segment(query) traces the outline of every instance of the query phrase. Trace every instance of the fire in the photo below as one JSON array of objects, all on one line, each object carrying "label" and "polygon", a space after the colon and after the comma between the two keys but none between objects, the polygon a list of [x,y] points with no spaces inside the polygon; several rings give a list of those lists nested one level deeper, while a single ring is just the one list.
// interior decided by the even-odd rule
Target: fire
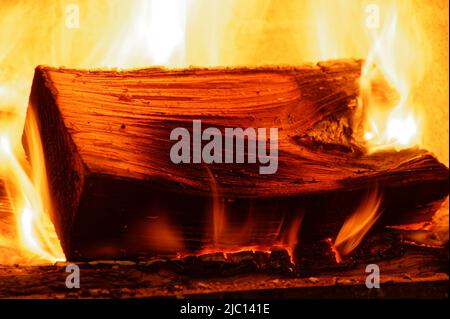
[{"label": "fire", "polygon": [[[372,45],[363,68],[360,82],[361,88],[359,101],[365,116],[364,126],[365,138],[371,151],[378,150],[382,148],[392,147],[397,149],[420,144],[421,123],[419,109],[412,93],[415,85],[419,84],[424,72],[422,65],[425,60],[423,56],[423,49],[417,45],[417,41],[420,36],[416,31],[412,34],[410,30],[405,30],[404,24],[399,25],[399,8],[396,7],[390,10],[382,25],[372,32]],[[380,85],[385,94],[381,97],[376,88]],[[390,90],[395,91],[389,97],[385,92]]]},{"label": "fire", "polygon": [[[41,146],[36,127],[27,127],[26,130],[30,132],[30,138],[31,142],[28,146],[32,165],[39,167],[39,169],[33,169],[31,176],[27,171],[24,164],[20,164],[18,151],[13,151],[9,139],[5,136],[0,137],[0,147],[1,145],[0,157],[3,163],[1,170],[8,173],[6,183],[16,212],[17,226],[21,245],[26,248],[29,253],[27,257],[28,262],[52,261],[53,262],[60,261],[65,259],[51,220],[49,210],[51,207],[47,190],[45,170]],[[30,120],[30,126],[37,124]],[[33,258],[34,255],[40,258]]]},{"label": "fire", "polygon": [[311,60],[356,57],[365,59],[360,80],[359,112],[355,117],[355,123],[367,145],[369,152],[387,148],[399,149],[423,144],[424,115],[420,111],[424,107],[423,103],[428,101],[418,94],[430,63],[430,51],[427,37],[420,26],[422,17],[419,8],[409,1],[400,1],[390,0],[370,2],[361,0],[347,1],[336,1],[318,0],[311,3],[309,9],[312,13],[308,21],[308,25],[313,25],[318,35],[318,45],[307,46],[307,54]]},{"label": "fire", "polygon": [[[0,54],[0,176],[6,183],[16,218],[18,240],[15,244],[8,238],[0,238],[0,243],[5,244],[16,250],[18,255],[25,256],[18,262],[53,262],[65,259],[51,220],[52,213],[41,143],[36,122],[26,127],[29,145],[27,145],[29,156],[27,160],[21,145],[21,139],[29,91],[35,66],[39,64],[63,65],[84,68],[113,67],[143,67],[157,64],[171,66],[183,65],[183,46],[185,38],[185,28],[186,2],[182,0],[156,1],[114,2],[103,1],[95,4],[89,1],[81,1],[74,6],[62,7],[62,1],[42,4],[17,2],[0,6],[0,12],[5,18],[0,23],[0,46],[3,50]],[[83,41],[90,38],[94,24],[103,26],[93,43],[73,46],[76,41]],[[83,10],[96,13],[88,16],[84,23],[88,24],[84,31],[77,33],[83,22],[78,21]],[[44,25],[35,25],[33,21],[18,28],[17,21],[29,20],[31,14]],[[121,22],[113,20],[119,16],[106,14],[101,7],[123,14]],[[68,42],[66,36],[71,37],[72,43]],[[49,43],[50,47],[42,44]],[[48,32],[47,27],[53,31]]]},{"label": "fire", "polygon": [[364,237],[378,219],[381,213],[380,210],[381,196],[376,188],[370,192],[362,201],[358,207],[353,213],[345,222],[338,234],[334,244],[334,248],[336,255],[336,259],[337,261],[341,260],[341,256],[349,255],[361,242]]},{"label": "fire", "polygon": [[[0,97],[0,176],[6,180],[17,219],[17,228],[20,235],[20,249],[47,261],[64,259],[51,222],[52,209],[49,204],[44,161],[36,127],[29,128],[34,138],[29,148],[30,156],[28,165],[21,144],[21,138],[34,66],[41,64],[79,68],[93,68],[112,67],[125,68],[164,65],[169,67],[254,65],[269,64],[292,64],[338,58],[366,58],[361,77],[360,111],[356,120],[370,152],[385,148],[400,148],[423,144],[425,119],[432,124],[437,117],[448,118],[448,90],[434,95],[435,87],[424,85],[423,78],[431,60],[426,39],[434,35],[437,29],[428,28],[424,37],[422,23],[436,18],[427,6],[425,11],[430,16],[421,15],[420,7],[426,4],[416,2],[388,0],[369,2],[362,0],[345,1],[317,0],[312,1],[301,0],[283,1],[283,5],[271,0],[251,1],[200,1],[168,0],[100,1],[76,0],[68,8],[66,1],[43,0],[38,2],[8,1],[0,6]],[[344,227],[336,242],[344,254],[353,248],[377,217],[379,198],[373,194],[358,211],[358,217],[353,218]],[[427,148],[439,154],[448,164],[448,121],[444,120],[438,128],[427,130]],[[216,244],[222,240],[228,228],[220,197],[215,193],[213,237]],[[419,112],[430,98],[438,101],[439,112],[429,119]],[[448,66],[441,68],[440,63],[434,63],[441,79],[448,85]],[[300,226],[300,219],[287,233],[295,234]],[[288,235],[290,242],[295,242],[295,236]],[[283,221],[280,222],[275,232],[280,231]]]},{"label": "fire", "polygon": [[[276,220],[270,221],[263,218],[250,207],[248,212],[243,211],[238,213],[243,214],[247,213],[246,222],[242,223],[234,223],[227,218],[225,200],[222,198],[220,189],[214,176],[208,167],[205,166],[206,173],[208,174],[212,196],[211,220],[212,236],[211,244],[206,246],[200,253],[201,254],[219,251],[229,253],[248,250],[269,251],[272,246],[277,246],[285,248],[292,257],[295,249],[298,243],[298,236],[304,216],[303,212],[297,211],[291,219],[287,218],[286,213],[280,213],[280,217]],[[256,233],[263,233],[266,241],[255,244],[252,237]]]}]

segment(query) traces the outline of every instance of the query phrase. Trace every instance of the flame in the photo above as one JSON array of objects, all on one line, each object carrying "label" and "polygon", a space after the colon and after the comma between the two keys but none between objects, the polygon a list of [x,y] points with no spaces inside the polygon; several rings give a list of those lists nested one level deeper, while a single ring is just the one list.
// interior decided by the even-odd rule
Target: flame
[{"label": "flame", "polygon": [[414,16],[401,16],[399,10],[411,11],[407,8],[394,6],[385,11],[385,16],[380,26],[372,31],[372,45],[363,67],[360,82],[360,93],[359,104],[364,110],[364,137],[368,144],[369,151],[374,151],[385,148],[392,148],[399,149],[421,144],[421,114],[418,110],[422,109],[412,94],[424,76],[424,67],[427,63],[426,48],[421,40],[423,36],[414,22]]},{"label": "flame", "polygon": [[[3,1],[0,7],[0,131],[0,174],[6,181],[17,218],[21,249],[44,260],[52,261],[62,258],[50,220],[52,216],[38,134],[33,135],[29,168],[21,146],[21,138],[34,67],[39,64],[80,68],[116,67],[121,68],[146,67],[157,64],[170,67],[255,65],[268,64],[293,64],[336,58],[367,58],[362,71],[358,121],[370,152],[387,147],[404,147],[422,143],[424,118],[435,127],[436,118],[448,119],[448,89],[435,90],[434,84],[424,85],[423,76],[431,61],[434,66],[432,81],[438,73],[441,87],[448,88],[448,64],[442,68],[442,62],[448,60],[448,51],[433,46],[433,59],[428,51],[428,39],[433,39],[435,46],[448,37],[448,20],[440,20],[444,25],[430,25],[424,37],[423,30],[424,21],[435,21],[441,11],[449,11],[445,0],[429,6],[413,1],[380,0],[375,3],[365,0],[285,0],[282,5],[272,0],[225,1],[143,0],[118,1],[110,0],[88,1],[43,0],[38,2],[28,1]],[[448,164],[448,121],[444,120],[436,127],[427,131],[427,148],[435,152]],[[213,211],[216,219],[213,241],[218,244],[231,227],[220,201],[216,201]],[[419,112],[430,98],[437,101],[439,111],[429,119]],[[370,10],[379,6],[379,27],[375,24],[367,25]],[[284,218],[270,232],[278,233],[286,230]],[[241,229],[245,235],[254,225],[251,221]],[[0,237],[0,243],[11,243]],[[437,52],[447,52],[436,57]]]},{"label": "flame", "polygon": [[[254,208],[250,206],[247,213],[246,222],[242,223],[231,222],[228,217],[224,198],[222,197],[220,188],[214,176],[209,168],[205,165],[205,170],[209,178],[212,197],[211,220],[211,224],[206,231],[212,229],[211,244],[203,248],[199,254],[203,254],[220,251],[226,253],[248,250],[256,250],[269,252],[271,247],[275,246],[284,247],[293,257],[293,252],[298,243],[298,235],[304,216],[302,212],[298,212],[290,219],[286,218],[286,213],[280,212],[268,215],[279,217],[272,220],[266,220],[255,214]],[[264,242],[255,243],[253,237],[256,233],[264,234],[264,236],[257,236],[264,238]],[[263,214],[267,219],[267,215],[262,212],[257,212]],[[241,211],[240,214],[245,214],[245,211]],[[243,218],[238,218],[241,222]]]},{"label": "flame", "polygon": [[[109,20],[119,17],[119,15],[112,16],[102,15],[96,16],[104,23],[110,24],[114,32],[108,32],[100,44],[94,46],[94,51],[88,58],[82,59],[81,64],[87,64],[87,67],[116,67],[120,68],[147,67],[151,65],[163,65],[172,67],[184,66],[184,52],[187,2],[183,0],[174,0],[160,1],[156,0],[146,1],[138,1],[109,4],[105,1],[106,6],[118,13],[122,11],[125,15],[122,23],[115,23]],[[89,8],[89,3],[83,3]]]},{"label": "flame", "polygon": [[[183,65],[184,59],[185,19],[187,4],[184,0],[152,1],[138,1],[132,2],[112,2],[104,1],[94,4],[90,1],[81,1],[74,6],[63,8],[64,1],[35,4],[22,2],[2,4],[0,12],[4,18],[0,23],[0,63],[2,67],[0,74],[0,176],[5,180],[17,221],[18,242],[13,244],[10,239],[0,238],[0,243],[12,246],[22,258],[20,262],[53,262],[65,259],[51,220],[52,210],[46,177],[45,164],[36,122],[31,115],[27,128],[29,164],[21,146],[21,139],[29,91],[34,67],[39,64],[63,65],[82,68],[115,67],[142,67],[157,64],[171,66]],[[96,34],[97,38],[88,45],[79,46],[77,42],[92,38],[93,25],[101,25],[101,33]],[[17,27],[17,21],[26,21],[35,12],[40,17],[21,27]],[[88,20],[72,22],[78,19],[83,11],[97,13],[92,15],[86,15]],[[77,33],[83,22],[89,25]],[[49,42],[52,46],[40,45]],[[124,21],[116,21],[119,16]],[[108,9],[109,14],[101,10]],[[39,21],[38,26],[34,21]]]},{"label": "flame", "polygon": [[[292,219],[288,221],[284,213],[278,220],[269,221],[260,217],[255,213],[254,208],[250,206],[244,222],[233,222],[229,220],[230,214],[226,212],[226,208],[225,201],[221,194],[220,188],[214,176],[209,168],[205,165],[205,170],[208,176],[210,183],[212,199],[211,218],[211,226],[207,228],[212,229],[211,243],[202,249],[200,254],[215,252],[219,251],[229,253],[246,250],[270,251],[271,246],[279,246],[288,250],[291,255],[298,243],[298,234],[303,218],[303,213],[297,212]],[[254,243],[253,236],[257,233],[264,233],[264,236],[256,236],[265,238],[265,242]],[[245,212],[239,212],[242,217]]]},{"label": "flame", "polygon": [[331,1],[325,0],[308,1],[308,8],[311,12],[308,22],[316,33],[318,45],[307,46],[307,54],[312,61],[340,58],[357,57],[365,59],[360,80],[359,112],[355,118],[356,127],[360,130],[369,152],[387,148],[399,149],[423,144],[424,115],[420,111],[425,106],[421,104],[428,101],[420,98],[420,89],[430,63],[430,45],[422,27],[420,6],[410,1],[402,1],[388,0],[372,2],[361,0],[346,1],[342,0]]},{"label": "flame", "polygon": [[381,215],[380,209],[381,197],[377,188],[373,189],[375,190],[370,191],[368,195],[363,199],[358,207],[344,223],[338,234],[334,244],[334,251],[336,255],[336,259],[339,263],[341,257],[350,254],[361,242],[364,237]]},{"label": "flame", "polygon": [[284,237],[282,241],[279,245],[281,245],[286,248],[289,253],[291,257],[291,261],[293,261],[294,251],[298,244],[299,234],[300,229],[303,221],[304,215],[303,213],[298,213],[295,217],[287,232],[285,232],[286,236]]},{"label": "flame", "polygon": [[[22,164],[18,160],[19,155],[13,151],[8,138],[5,136],[0,137],[0,157],[3,163],[1,170],[8,173],[7,178],[7,189],[15,207],[17,223],[21,245],[27,248],[28,252],[28,262],[52,261],[53,262],[65,260],[59,241],[56,235],[54,227],[50,219],[50,214],[48,210],[52,207],[47,190],[45,167],[39,136],[37,133],[36,123],[32,115],[26,129],[29,134],[29,153],[32,160],[30,164],[37,166],[40,169],[33,169],[31,176],[27,172]],[[19,193],[11,197],[11,193]],[[40,258],[33,258],[32,254]]]}]

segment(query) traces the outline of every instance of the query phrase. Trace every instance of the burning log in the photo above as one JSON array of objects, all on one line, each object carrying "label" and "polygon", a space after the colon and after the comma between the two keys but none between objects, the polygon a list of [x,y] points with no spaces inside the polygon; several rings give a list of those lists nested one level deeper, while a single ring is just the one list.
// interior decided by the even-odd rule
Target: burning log
[{"label": "burning log", "polygon": [[[53,219],[64,250],[68,259],[100,258],[127,258],[166,248],[170,251],[184,249],[199,250],[220,232],[220,226],[210,227],[212,234],[203,234],[212,211],[217,219],[226,211],[238,215],[242,212],[254,211],[262,220],[279,219],[281,215],[291,218],[301,209],[309,213],[305,223],[316,224],[305,234],[324,235],[320,230],[326,223],[341,224],[348,210],[370,185],[377,184],[385,195],[385,215],[397,222],[417,208],[448,195],[448,169],[427,151],[414,149],[367,154],[353,127],[361,62],[351,60],[329,62],[292,68],[258,68],[169,70],[157,68],[127,71],[86,71],[38,67],[34,77],[27,120],[37,119],[46,162],[51,195],[55,211]],[[263,164],[206,163],[192,154],[193,163],[174,163],[170,156],[174,142],[169,139],[174,129],[183,128],[191,135],[197,134],[194,120],[200,120],[203,127],[217,128],[221,134],[228,128],[278,128],[277,168],[273,174],[260,174]],[[265,230],[253,233],[252,244],[268,236]],[[336,202],[340,202],[340,212],[329,214]],[[248,150],[243,153],[249,159],[252,152]],[[176,220],[176,226],[166,227],[170,222]],[[24,143],[26,147],[28,132],[24,133]]]}]

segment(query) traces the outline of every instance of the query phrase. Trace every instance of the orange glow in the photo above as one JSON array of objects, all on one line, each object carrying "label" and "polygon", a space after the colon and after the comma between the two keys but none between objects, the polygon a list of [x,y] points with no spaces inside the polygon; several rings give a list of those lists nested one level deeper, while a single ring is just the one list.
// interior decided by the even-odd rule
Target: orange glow
[{"label": "orange glow", "polygon": [[[415,26],[408,29],[408,23],[401,23],[412,18],[399,15],[399,11],[403,9],[399,7],[391,7],[379,28],[375,29],[372,35],[372,45],[363,67],[360,81],[361,85],[360,104],[364,111],[364,137],[368,144],[370,152],[389,147],[398,149],[420,144],[421,125],[419,108],[411,92],[413,88],[419,84],[424,74],[424,66],[427,62],[427,52],[420,41],[423,36]],[[380,97],[377,86],[381,84],[384,96]],[[393,91],[392,96],[386,96],[386,91]]]},{"label": "orange glow", "polygon": [[336,247],[332,240],[332,238],[328,238],[324,241],[330,245],[330,248],[334,255],[336,263],[338,263],[338,264],[342,262],[342,258],[340,253]]},{"label": "orange glow", "polygon": [[30,156],[30,163],[32,167],[37,167],[40,169],[31,169],[32,174],[28,174],[24,165],[19,162],[18,158],[17,151],[13,151],[12,147],[7,136],[0,137],[0,154],[3,164],[1,169],[7,172],[7,186],[16,212],[17,226],[21,245],[26,248],[31,255],[37,256],[37,258],[28,257],[28,262],[34,262],[51,261],[53,262],[65,260],[65,258],[56,235],[54,227],[50,219],[51,202],[49,198],[45,167],[40,141],[34,117],[30,115],[30,120],[25,128],[29,135],[28,147]]},{"label": "orange glow", "polygon": [[[75,0],[80,12],[78,24],[64,0],[43,0],[39,1],[6,1],[0,5],[0,148],[0,177],[6,180],[17,221],[18,241],[14,244],[0,235],[0,245],[14,246],[41,261],[52,261],[64,259],[51,222],[52,209],[49,201],[44,162],[36,126],[28,128],[32,140],[29,146],[31,157],[26,160],[21,144],[24,121],[34,68],[40,64],[78,68],[128,68],[164,65],[168,67],[257,65],[268,64],[298,64],[336,58],[365,58],[360,85],[359,110],[354,124],[370,152],[385,148],[398,148],[420,145],[436,153],[448,165],[448,48],[441,49],[436,38],[448,39],[448,33],[441,25],[425,28],[442,8],[449,13],[445,1],[430,5],[416,1],[382,0],[374,2],[379,5],[378,26],[373,1],[361,0],[231,0],[227,1],[177,0],[136,0],[122,1],[100,0]],[[238,229],[230,223],[217,185],[212,181],[213,204],[212,209],[212,249],[244,249],[251,230],[259,225],[250,211],[248,223]],[[380,196],[371,195],[344,227],[335,243],[342,252],[352,251],[376,219]],[[293,251],[302,218],[287,226],[285,216],[268,232],[283,246]],[[182,246],[164,220],[163,235],[171,239],[174,249]],[[424,102],[436,101],[434,115],[424,114]],[[435,87],[435,76],[441,80],[439,91]],[[430,62],[434,67],[431,76],[429,70]],[[432,51],[428,41],[434,40]],[[251,247],[265,250],[269,247]]]},{"label": "orange glow", "polygon": [[167,221],[164,217],[160,217],[154,220],[146,230],[147,232],[146,240],[145,244],[145,248],[148,249],[164,253],[176,253],[180,252],[184,250],[184,246],[183,239],[180,234],[179,234],[174,231],[174,227],[171,226],[168,220]]},{"label": "orange glow", "polygon": [[303,220],[304,215],[299,213],[293,221],[288,230],[285,234],[286,234],[286,236],[279,245],[285,247],[288,251],[291,257],[291,261],[293,261],[292,259],[294,255],[294,251],[297,246],[298,242],[300,228]]},{"label": "orange glow", "polygon": [[418,145],[422,147],[423,123],[423,101],[418,98],[421,85],[430,62],[431,51],[424,30],[419,27],[420,11],[412,1],[402,1],[388,0],[372,2],[361,0],[346,1],[342,0],[331,1],[325,0],[308,2],[309,15],[307,24],[313,26],[318,39],[306,47],[306,52],[312,61],[329,59],[355,57],[365,59],[360,80],[359,111],[355,117],[355,127],[367,145],[369,153],[386,148],[399,149]]},{"label": "orange glow", "polygon": [[334,248],[336,256],[336,260],[340,262],[342,256],[348,255],[350,253],[359,245],[364,237],[381,215],[380,208],[381,196],[376,188],[370,192],[362,201],[358,207],[344,223],[338,234],[334,244]]},{"label": "orange glow", "polygon": [[[288,222],[285,214],[280,214],[281,216],[278,221],[269,222],[263,219],[259,216],[250,208],[246,217],[246,222],[242,224],[233,223],[227,220],[227,216],[224,199],[220,196],[220,190],[214,177],[208,167],[204,167],[209,177],[212,197],[211,221],[212,235],[211,244],[206,246],[199,254],[218,252],[230,253],[248,250],[269,252],[271,247],[275,246],[284,247],[292,257],[293,252],[298,242],[298,235],[303,219],[303,214],[298,212],[290,222]],[[253,244],[252,236],[256,233],[264,233],[265,243]],[[245,212],[238,212],[241,214],[247,213]],[[206,233],[209,233],[207,228]]]},{"label": "orange glow", "polygon": [[[18,254],[27,256],[18,262],[53,262],[65,259],[51,220],[52,210],[46,177],[45,164],[36,123],[30,123],[30,127],[26,127],[29,139],[27,147],[30,155],[26,160],[21,144],[21,140],[28,96],[32,77],[35,66],[44,63],[84,68],[101,67],[142,67],[156,64],[163,65],[179,66],[183,64],[183,49],[185,37],[185,28],[186,2],[182,0],[154,1],[138,1],[133,3],[104,1],[94,4],[89,1],[81,1],[76,9],[82,14],[84,10],[96,13],[83,21],[75,21],[83,15],[76,16],[73,6],[64,8],[62,1],[43,4],[18,2],[0,5],[0,14],[5,17],[0,23],[0,118],[0,177],[6,181],[12,205],[16,215],[18,240],[15,242],[9,238],[0,238],[0,243],[16,250]],[[82,43],[92,35],[94,22],[98,25],[102,25],[100,36],[95,44],[75,46],[67,41],[67,36],[75,38],[82,33]],[[120,13],[120,19],[101,10],[102,5],[112,12]],[[161,235],[171,238],[175,236],[161,228],[157,228]],[[18,25],[16,21],[27,21],[31,19],[31,23]],[[179,248],[177,240],[170,245]],[[37,26],[32,22],[39,20],[41,24]],[[45,30],[46,25],[51,28],[51,32]],[[50,42],[51,48],[43,45]],[[91,25],[83,28],[83,23]]]}]

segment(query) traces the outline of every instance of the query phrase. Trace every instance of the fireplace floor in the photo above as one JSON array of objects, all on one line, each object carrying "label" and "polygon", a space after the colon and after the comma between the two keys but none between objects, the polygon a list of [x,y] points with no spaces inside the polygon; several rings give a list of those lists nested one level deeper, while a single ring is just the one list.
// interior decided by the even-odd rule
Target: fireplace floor
[{"label": "fireplace floor", "polygon": [[336,270],[324,272],[316,276],[298,278],[292,273],[271,273],[253,272],[231,275],[207,275],[203,276],[183,274],[173,267],[173,263],[167,262],[97,261],[76,263],[80,268],[80,288],[68,289],[65,285],[67,263],[58,263],[53,265],[31,266],[0,266],[0,298],[150,298],[157,297],[194,298],[364,298],[448,298],[448,257],[419,250],[415,252],[409,252],[396,259],[379,262],[381,289],[368,289],[365,285],[366,276],[365,265],[358,265],[348,270]]}]

